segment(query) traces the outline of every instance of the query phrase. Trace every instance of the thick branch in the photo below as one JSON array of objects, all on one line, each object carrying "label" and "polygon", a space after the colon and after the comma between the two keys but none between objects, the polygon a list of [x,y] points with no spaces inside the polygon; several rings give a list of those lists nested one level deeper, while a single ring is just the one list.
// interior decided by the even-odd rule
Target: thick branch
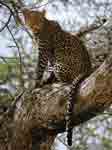
[{"label": "thick branch", "polygon": [[[16,102],[16,107],[14,115],[14,122],[10,121],[10,115],[6,121],[5,121],[1,127],[0,132],[3,131],[4,127],[8,124],[8,131],[7,135],[9,140],[7,145],[0,141],[0,147],[3,147],[3,150],[6,150],[7,146],[11,145],[11,150],[29,150],[35,148],[42,150],[49,150],[57,134],[57,133],[64,132],[65,128],[65,123],[66,103],[69,90],[69,85],[58,84],[48,85],[40,89],[36,89],[32,91],[26,91],[17,103]],[[75,100],[73,119],[73,126],[79,125],[95,116],[101,112],[102,112],[111,105],[112,101],[112,54],[105,61],[96,71],[81,84],[77,92],[77,101]],[[8,134],[11,132],[13,134]]]},{"label": "thick branch", "polygon": [[[74,125],[77,125],[89,119],[94,115],[95,115],[100,112],[102,112],[105,108],[109,107],[112,102],[112,90],[111,92],[112,86],[112,56],[109,56],[101,66],[88,78],[82,83],[78,91],[77,96],[77,102],[74,106],[74,117],[73,119]],[[30,92],[30,98],[28,93],[26,93],[24,97],[24,101],[21,107],[24,107],[23,112],[19,111],[19,109],[18,108],[16,113],[17,114],[15,114],[18,121],[22,119],[29,122],[29,120],[33,118],[31,116],[36,117],[37,121],[41,121],[38,125],[38,127],[43,128],[41,127],[49,128],[48,123],[49,125],[49,120],[56,121],[64,120],[66,110],[65,105],[66,107],[66,102],[69,90],[69,85],[55,84],[47,86],[46,86],[39,90],[39,89],[33,90],[35,91]],[[27,111],[26,113],[23,117],[24,111],[25,110],[26,111],[30,106],[30,114],[28,120],[27,119]],[[42,117],[41,118],[41,119],[38,118]],[[83,113],[87,113],[87,114],[86,114]],[[88,114],[88,118],[87,115]]]}]

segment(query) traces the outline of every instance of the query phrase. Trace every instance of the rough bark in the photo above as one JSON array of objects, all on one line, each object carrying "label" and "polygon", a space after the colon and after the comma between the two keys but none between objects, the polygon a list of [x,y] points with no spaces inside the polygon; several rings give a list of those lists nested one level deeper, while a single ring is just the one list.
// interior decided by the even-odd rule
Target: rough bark
[{"label": "rough bark", "polygon": [[[6,115],[4,121],[1,121],[0,126],[0,150],[37,150],[50,150],[54,140],[57,134],[65,131],[65,124],[66,102],[70,85],[65,85],[61,83],[57,84],[47,85],[42,88],[24,92],[22,96],[16,104],[16,110],[15,108],[13,119],[10,115]],[[111,105],[112,101],[112,55],[110,55],[101,66],[82,83],[79,88],[77,92],[77,101],[75,101],[73,117],[73,126],[79,125],[90,119],[98,114],[102,112]]]}]

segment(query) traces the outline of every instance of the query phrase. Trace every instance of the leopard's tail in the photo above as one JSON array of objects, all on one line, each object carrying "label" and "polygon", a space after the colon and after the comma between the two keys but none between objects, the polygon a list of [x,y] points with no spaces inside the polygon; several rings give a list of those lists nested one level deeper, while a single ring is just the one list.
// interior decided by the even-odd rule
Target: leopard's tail
[{"label": "leopard's tail", "polygon": [[69,99],[67,101],[67,106],[66,121],[66,125],[67,139],[67,143],[70,147],[72,144],[72,129],[73,131],[72,122],[72,115],[75,102],[76,104],[76,99],[74,102],[74,100],[76,96],[76,92],[78,88],[78,87],[80,84],[85,78],[85,74],[81,74],[76,78],[74,79],[72,83],[70,92],[69,93]]}]

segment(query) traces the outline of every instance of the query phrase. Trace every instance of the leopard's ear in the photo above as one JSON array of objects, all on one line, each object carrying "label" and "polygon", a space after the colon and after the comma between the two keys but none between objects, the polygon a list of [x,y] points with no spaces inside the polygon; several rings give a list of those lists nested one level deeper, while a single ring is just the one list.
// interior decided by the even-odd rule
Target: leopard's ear
[{"label": "leopard's ear", "polygon": [[25,7],[22,11],[22,12],[24,16],[28,16],[31,12],[31,10],[26,8]]},{"label": "leopard's ear", "polygon": [[42,12],[42,14],[45,18],[46,12],[45,8]]},{"label": "leopard's ear", "polygon": [[31,13],[31,10],[29,9],[25,9],[27,8],[23,9],[22,11],[24,18],[25,22],[27,22]]}]

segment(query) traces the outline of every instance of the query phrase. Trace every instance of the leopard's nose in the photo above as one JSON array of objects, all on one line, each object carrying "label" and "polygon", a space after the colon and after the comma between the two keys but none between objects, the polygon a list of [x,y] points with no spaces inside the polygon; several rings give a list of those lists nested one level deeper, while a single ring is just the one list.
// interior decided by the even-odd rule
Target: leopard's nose
[{"label": "leopard's nose", "polygon": [[40,31],[40,28],[37,26],[36,25],[33,29],[34,33],[36,33]]}]

